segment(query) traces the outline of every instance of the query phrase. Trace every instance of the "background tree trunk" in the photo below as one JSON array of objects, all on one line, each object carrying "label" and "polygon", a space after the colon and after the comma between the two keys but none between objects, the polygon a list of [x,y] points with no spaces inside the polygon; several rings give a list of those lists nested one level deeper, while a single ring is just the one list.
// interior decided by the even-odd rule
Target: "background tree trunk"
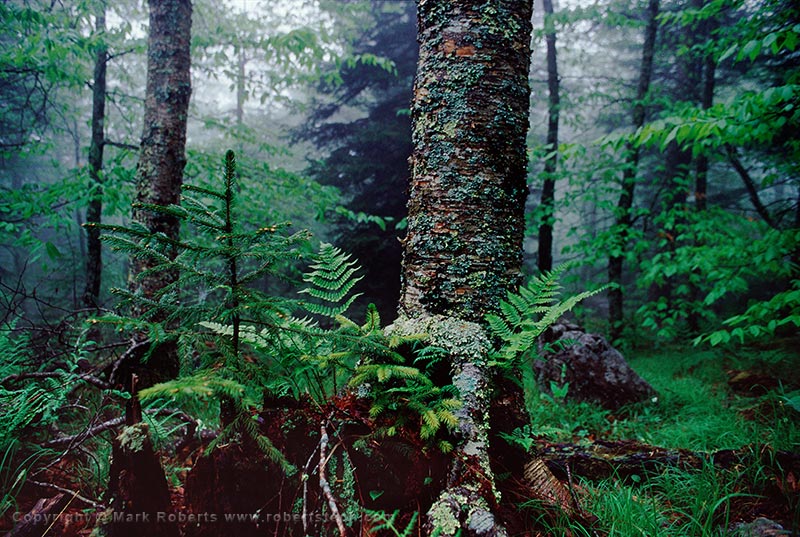
[{"label": "background tree trunk", "polygon": [[[612,247],[608,265],[608,282],[614,285],[608,290],[609,322],[610,338],[612,342],[620,338],[622,334],[623,312],[623,299],[622,280],[624,253],[626,249],[630,227],[633,222],[631,211],[633,204],[639,155],[639,148],[631,144],[627,144],[627,156],[623,173],[622,188],[617,205],[615,226],[617,230],[616,245]],[[648,0],[647,22],[637,92],[633,110],[633,130],[641,129],[645,119],[645,107],[644,100],[648,94],[653,68],[653,62],[658,25],[659,0]]]},{"label": "background tree trunk", "polygon": [[526,187],[526,136],[528,128],[531,0],[469,0],[455,3],[448,0],[418,0],[418,35],[420,54],[412,104],[413,149],[407,237],[404,241],[404,265],[399,318],[391,329],[411,333],[423,331],[431,335],[431,344],[448,349],[454,382],[464,406],[458,411],[457,442],[446,488],[428,512],[427,528],[442,535],[506,535],[496,518],[497,496],[488,454],[490,382],[487,362],[491,344],[482,323],[485,314],[496,309],[499,301],[520,282]]},{"label": "background tree trunk", "polygon": [[557,64],[556,35],[553,17],[554,13],[552,0],[542,0],[545,14],[544,21],[546,36],[548,83],[549,100],[548,105],[548,126],[546,146],[547,155],[545,159],[544,170],[544,183],[541,197],[542,221],[539,227],[538,267],[540,272],[551,271],[553,264],[553,226],[555,198],[555,174],[557,167],[559,140],[558,136],[560,107],[560,84]]},{"label": "background tree trunk", "polygon": [[[712,107],[714,99],[716,72],[716,63],[713,53],[710,51],[705,54],[703,72],[703,85],[701,103],[703,110],[707,110]],[[704,211],[707,207],[707,182],[709,166],[709,160],[707,154],[702,153],[697,157],[696,170],[695,193],[695,203],[697,211]],[[713,30],[715,26],[714,21],[707,21],[706,26],[706,36],[707,40],[713,39]]]},{"label": "background tree trunk", "polygon": [[[136,200],[134,204],[133,219],[143,223],[151,233],[161,233],[173,240],[179,239],[179,220],[173,216],[146,210],[139,204],[152,204],[166,206],[179,203],[185,159],[186,129],[191,87],[190,70],[191,4],[189,0],[150,0],[150,25],[148,43],[148,59],[144,125],[137,175]],[[153,266],[153,260],[133,258],[131,262],[130,287],[149,299],[167,285],[177,281],[178,275],[175,269],[149,273],[140,278],[140,274]],[[177,375],[178,370],[177,355],[166,347],[162,352],[154,352],[147,367],[152,372],[167,378]],[[149,374],[140,376],[142,388],[150,384]],[[172,248],[166,252],[172,258],[176,254]],[[164,319],[157,316],[151,320],[160,321]]]},{"label": "background tree trunk", "polygon": [[[104,35],[106,20],[106,2],[100,2],[95,25],[96,32],[101,35],[96,54],[92,92],[93,98],[91,128],[91,141],[88,160],[91,192],[86,213],[86,224],[101,224],[102,200],[103,193],[101,172],[103,165],[103,159],[105,132],[104,126],[105,116],[106,82],[106,72],[108,53]],[[99,228],[88,226],[86,230],[87,235],[86,250],[86,282],[83,298],[84,305],[88,308],[98,308],[102,274],[102,248]]]}]

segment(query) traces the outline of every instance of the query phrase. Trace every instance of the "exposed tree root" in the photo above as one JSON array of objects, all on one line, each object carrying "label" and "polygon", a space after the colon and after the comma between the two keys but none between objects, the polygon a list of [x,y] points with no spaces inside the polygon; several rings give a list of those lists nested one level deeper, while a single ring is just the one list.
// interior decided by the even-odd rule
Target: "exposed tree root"
[{"label": "exposed tree root", "polygon": [[495,478],[489,462],[488,443],[488,420],[491,395],[488,357],[491,345],[484,328],[479,324],[452,317],[438,315],[412,318],[401,317],[387,331],[408,335],[426,333],[430,335],[430,344],[447,350],[450,358],[453,385],[458,389],[462,407],[455,413],[458,421],[455,432],[458,440],[453,452],[451,465],[446,486],[427,514],[427,529],[431,532],[437,531],[442,537],[454,535],[460,530],[467,535],[498,537],[508,534],[494,514],[499,498],[495,485]]}]

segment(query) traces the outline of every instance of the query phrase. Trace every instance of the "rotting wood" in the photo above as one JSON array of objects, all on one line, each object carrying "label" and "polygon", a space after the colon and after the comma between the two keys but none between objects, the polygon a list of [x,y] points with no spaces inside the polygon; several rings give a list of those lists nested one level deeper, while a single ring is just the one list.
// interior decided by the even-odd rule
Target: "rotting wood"
[{"label": "rotting wood", "polygon": [[596,441],[589,445],[541,442],[534,448],[534,456],[544,461],[555,475],[560,479],[566,479],[566,467],[568,466],[573,474],[591,480],[599,480],[611,478],[628,479],[635,475],[641,476],[659,474],[667,468],[697,469],[708,463],[722,469],[745,466],[758,461],[767,466],[787,474],[791,472],[800,476],[800,454],[783,451],[755,451],[753,447],[747,446],[742,448],[705,453],[685,449],[665,448],[644,444],[634,441]]}]

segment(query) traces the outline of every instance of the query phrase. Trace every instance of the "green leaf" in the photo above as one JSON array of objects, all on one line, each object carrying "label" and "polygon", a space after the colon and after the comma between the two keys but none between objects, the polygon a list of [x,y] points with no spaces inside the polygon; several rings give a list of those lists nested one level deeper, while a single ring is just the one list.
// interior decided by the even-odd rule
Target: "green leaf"
[{"label": "green leaf", "polygon": [[58,249],[53,243],[48,241],[45,244],[46,253],[51,260],[55,260],[61,257],[62,255]]}]

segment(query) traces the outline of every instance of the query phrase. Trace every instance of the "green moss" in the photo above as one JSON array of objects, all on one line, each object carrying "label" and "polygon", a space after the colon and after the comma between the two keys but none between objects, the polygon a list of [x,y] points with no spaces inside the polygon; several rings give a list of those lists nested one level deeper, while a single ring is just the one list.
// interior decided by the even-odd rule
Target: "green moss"
[{"label": "green moss", "polygon": [[133,453],[141,451],[144,447],[145,443],[149,441],[149,430],[146,423],[139,423],[123,428],[117,438],[120,443],[121,448],[126,452]]}]

